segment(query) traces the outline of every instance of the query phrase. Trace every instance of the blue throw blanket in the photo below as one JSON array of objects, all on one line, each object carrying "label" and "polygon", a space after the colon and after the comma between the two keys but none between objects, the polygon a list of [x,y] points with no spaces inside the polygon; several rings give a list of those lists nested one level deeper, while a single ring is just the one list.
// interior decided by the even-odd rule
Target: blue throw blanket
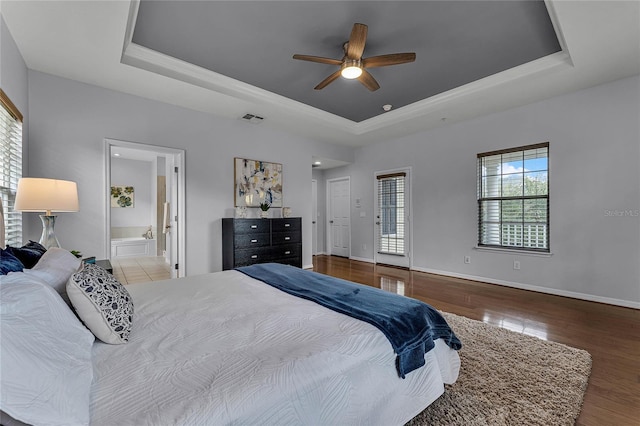
[{"label": "blue throw blanket", "polygon": [[462,344],[436,309],[418,300],[387,292],[380,289],[281,264],[267,263],[237,268],[237,270],[251,277],[266,283],[289,294],[313,301],[335,311],[366,322],[380,329],[388,339],[397,355],[396,366],[399,376],[404,378],[407,373],[423,366],[425,353],[434,348],[434,341],[439,338],[443,339],[450,348],[457,350],[461,348]]}]

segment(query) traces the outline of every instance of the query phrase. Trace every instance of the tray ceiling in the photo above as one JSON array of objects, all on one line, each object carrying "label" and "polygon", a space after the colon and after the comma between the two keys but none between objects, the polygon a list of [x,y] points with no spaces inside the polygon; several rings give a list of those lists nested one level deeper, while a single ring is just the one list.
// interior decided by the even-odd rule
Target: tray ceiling
[{"label": "tray ceiling", "polygon": [[[382,105],[389,104],[396,109],[552,54],[561,50],[544,1],[394,1],[390,2],[362,1],[343,2],[337,1],[142,1],[139,5],[132,40],[135,44],[347,119],[360,122],[384,113]],[[292,60],[295,53],[342,59],[344,45],[355,22],[366,23],[369,27],[364,57],[401,52],[416,52],[416,62],[368,70],[382,87],[372,93],[357,81],[340,78],[323,90],[312,90],[318,83],[339,68],[335,66]]]},{"label": "tray ceiling", "polygon": [[[640,2],[607,0],[488,1],[385,1],[379,2],[357,1],[241,1],[235,2],[166,0],[153,2],[125,1],[28,1],[2,0],[0,12],[29,70],[41,72],[218,116],[238,120],[247,113],[265,118],[258,125],[283,130],[307,139],[354,147],[378,143],[516,107],[640,73]],[[331,66],[292,60],[293,53],[341,58],[341,46],[355,21],[370,26],[365,56],[408,51],[418,53],[414,63],[370,70],[382,87],[372,94],[357,82],[336,81],[320,92],[312,88],[334,70]],[[157,46],[145,31],[158,34]],[[382,112],[383,104],[395,105],[390,112]],[[176,9],[169,16],[159,8]]]}]

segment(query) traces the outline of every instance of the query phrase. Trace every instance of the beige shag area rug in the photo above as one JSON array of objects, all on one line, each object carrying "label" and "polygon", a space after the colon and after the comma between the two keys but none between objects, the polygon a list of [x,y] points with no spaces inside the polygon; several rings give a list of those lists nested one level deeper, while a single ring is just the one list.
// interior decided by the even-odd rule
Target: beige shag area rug
[{"label": "beige shag area rug", "polygon": [[445,312],[444,317],[464,345],[460,351],[461,367],[459,378],[453,385],[446,385],[445,393],[430,406],[409,422],[407,426],[466,425],[574,425],[580,412],[591,369],[591,357],[588,352],[561,344],[546,341]]}]

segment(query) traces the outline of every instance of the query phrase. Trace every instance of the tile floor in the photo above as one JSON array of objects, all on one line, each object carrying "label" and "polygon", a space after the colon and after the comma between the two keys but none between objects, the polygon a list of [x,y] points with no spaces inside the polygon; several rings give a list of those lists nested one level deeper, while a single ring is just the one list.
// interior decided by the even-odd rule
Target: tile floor
[{"label": "tile floor", "polygon": [[163,280],[171,278],[170,266],[165,261],[164,257],[133,257],[131,258],[112,259],[111,262],[114,276],[123,284],[130,284]]}]

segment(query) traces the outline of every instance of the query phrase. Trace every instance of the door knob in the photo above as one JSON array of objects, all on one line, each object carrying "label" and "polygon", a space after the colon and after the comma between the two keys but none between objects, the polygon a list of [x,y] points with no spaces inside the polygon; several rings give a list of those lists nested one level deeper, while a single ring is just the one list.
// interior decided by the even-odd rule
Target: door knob
[{"label": "door knob", "polygon": [[335,222],[332,220],[330,220],[330,223],[332,224]]}]

